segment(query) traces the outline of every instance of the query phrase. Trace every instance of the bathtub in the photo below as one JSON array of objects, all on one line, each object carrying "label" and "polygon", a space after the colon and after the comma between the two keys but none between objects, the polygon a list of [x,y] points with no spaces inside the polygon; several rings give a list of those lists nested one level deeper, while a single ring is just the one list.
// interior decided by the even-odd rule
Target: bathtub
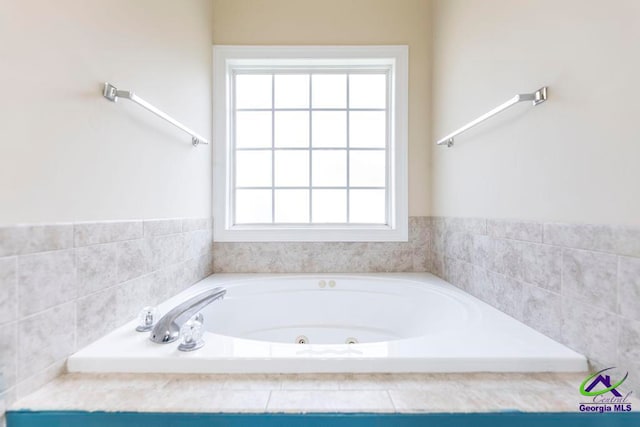
[{"label": "bathtub", "polygon": [[204,347],[192,352],[177,351],[178,343],[158,344],[151,342],[147,333],[135,332],[136,322],[130,322],[71,356],[68,361],[68,370],[73,372],[254,373],[450,372],[574,372],[587,370],[587,362],[584,357],[431,274],[405,273],[401,274],[212,275],[159,306],[160,313],[165,313],[180,302],[210,288],[222,286],[227,289],[226,299],[207,306],[202,312],[205,320]]}]

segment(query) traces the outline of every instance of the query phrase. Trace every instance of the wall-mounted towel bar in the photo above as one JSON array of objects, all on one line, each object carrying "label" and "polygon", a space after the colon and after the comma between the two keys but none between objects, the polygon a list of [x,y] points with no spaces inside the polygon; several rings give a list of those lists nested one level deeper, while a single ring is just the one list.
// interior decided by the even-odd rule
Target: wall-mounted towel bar
[{"label": "wall-mounted towel bar", "polygon": [[120,98],[128,99],[144,108],[182,130],[192,136],[192,143],[194,147],[200,144],[209,144],[208,140],[199,135],[164,112],[158,109],[144,100],[137,96],[134,92],[130,91],[119,90],[114,86],[109,83],[104,83],[103,96],[112,102],[116,102]]},{"label": "wall-mounted towel bar", "polygon": [[464,132],[499,113],[516,104],[525,101],[531,101],[534,106],[546,101],[547,99],[547,87],[542,87],[542,88],[532,93],[515,95],[514,97],[485,114],[481,116],[455,131],[437,141],[437,145],[445,145],[449,147],[453,146],[454,138],[458,135]]}]

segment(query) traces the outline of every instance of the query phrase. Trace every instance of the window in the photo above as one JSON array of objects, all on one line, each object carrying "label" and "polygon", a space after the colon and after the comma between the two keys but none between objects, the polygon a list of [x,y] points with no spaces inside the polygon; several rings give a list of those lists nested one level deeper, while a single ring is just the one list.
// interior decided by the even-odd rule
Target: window
[{"label": "window", "polygon": [[327,47],[255,47],[215,46],[214,51],[214,121],[216,140],[215,179],[215,236],[218,241],[401,241],[407,239],[406,148],[407,48],[399,46]]}]

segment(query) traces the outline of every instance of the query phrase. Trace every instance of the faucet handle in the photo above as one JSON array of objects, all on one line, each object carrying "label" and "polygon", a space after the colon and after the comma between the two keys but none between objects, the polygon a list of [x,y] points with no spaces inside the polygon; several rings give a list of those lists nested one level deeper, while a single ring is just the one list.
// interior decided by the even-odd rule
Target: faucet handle
[{"label": "faucet handle", "polygon": [[142,332],[150,331],[153,327],[158,316],[158,312],[157,307],[147,306],[142,309],[138,315],[138,325],[135,331]]},{"label": "faucet handle", "polygon": [[202,313],[198,313],[184,324],[181,328],[180,331],[181,344],[178,346],[178,350],[187,352],[196,350],[204,346],[204,341],[202,337],[204,333],[203,327],[204,321],[204,317]]}]

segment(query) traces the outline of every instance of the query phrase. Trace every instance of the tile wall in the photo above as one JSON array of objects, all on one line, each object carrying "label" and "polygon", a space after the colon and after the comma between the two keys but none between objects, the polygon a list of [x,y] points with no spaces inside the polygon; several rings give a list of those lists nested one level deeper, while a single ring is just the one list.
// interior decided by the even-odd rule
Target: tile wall
[{"label": "tile wall", "polygon": [[212,273],[212,223],[210,219],[185,219],[179,219],[0,227],[0,417],[9,403],[29,393],[62,372],[67,356],[134,317],[144,305],[152,305],[164,300]]},{"label": "tile wall", "polygon": [[184,219],[21,226],[0,228],[0,404],[0,414],[7,403],[34,390],[63,370],[66,356],[136,315],[142,305],[158,303],[211,273],[256,272],[431,272],[588,357],[595,367],[617,366],[629,371],[631,385],[640,389],[640,228],[612,226],[564,224],[471,218],[411,217],[408,242],[369,243],[213,243],[210,219]]},{"label": "tile wall", "polygon": [[214,243],[214,269],[216,273],[295,273],[300,272],[313,273],[334,272],[338,273],[353,272],[422,272],[427,271],[426,247],[430,237],[430,219],[426,217],[409,217],[409,242],[315,242],[241,243],[219,242]]},{"label": "tile wall", "polygon": [[640,390],[640,228],[617,226],[530,222],[486,219],[446,218],[431,218],[431,239],[428,251],[428,270],[543,333],[587,356],[595,368],[614,366],[629,371],[629,381],[636,390]]}]

